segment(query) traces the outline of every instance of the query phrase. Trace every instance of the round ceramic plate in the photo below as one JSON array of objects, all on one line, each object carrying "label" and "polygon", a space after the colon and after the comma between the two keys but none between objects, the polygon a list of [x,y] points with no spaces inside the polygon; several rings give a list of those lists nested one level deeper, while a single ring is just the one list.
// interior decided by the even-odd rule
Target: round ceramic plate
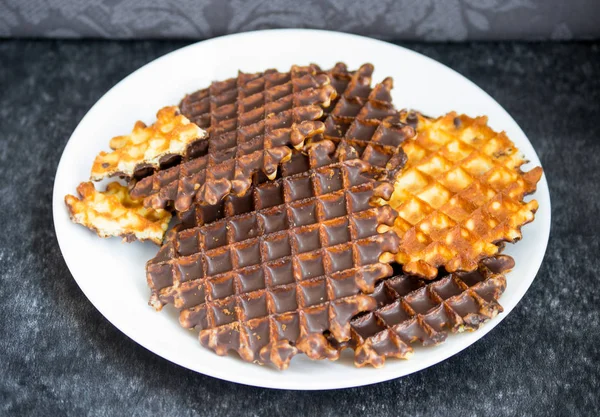
[{"label": "round ceramic plate", "polygon": [[138,70],[117,84],[94,105],[73,133],[64,151],[56,174],[53,199],[54,222],[60,247],[71,273],[87,297],[106,318],[124,333],[149,350],[177,364],[201,373],[226,380],[262,387],[309,390],[342,388],[365,385],[400,377],[423,369],[446,359],[469,346],[489,332],[507,316],[523,296],[535,277],[545,253],[550,230],[550,201],[546,179],[542,177],[535,195],[540,207],[535,222],[524,227],[524,239],[515,245],[508,245],[506,252],[516,259],[516,267],[508,276],[508,286],[500,301],[505,311],[476,332],[450,335],[445,343],[436,347],[418,348],[411,360],[388,360],[382,369],[354,368],[349,350],[337,361],[312,361],[301,355],[294,358],[289,369],[283,372],[241,361],[238,357],[220,357],[200,346],[195,333],[179,327],[177,312],[168,307],[157,313],[147,304],[150,292],[146,284],[145,263],[156,254],[157,247],[150,243],[122,244],[119,238],[101,239],[83,227],[70,222],[63,198],[67,193],[73,194],[79,182],[87,180],[94,157],[101,150],[107,150],[109,138],[129,132],[136,120],[152,123],[157,110],[166,105],[176,104],[185,94],[207,86],[213,81],[235,76],[238,70],[254,72],[270,68],[286,70],[293,64],[315,63],[326,69],[341,60],[352,69],[367,61],[375,65],[374,82],[393,75],[396,85],[392,98],[398,108],[409,107],[434,116],[453,110],[473,116],[488,115],[491,128],[505,131],[532,163],[525,168],[541,164],[527,137],[508,113],[486,93],[467,79],[443,65],[412,51],[387,43],[353,35],[313,30],[276,30],[231,35],[194,44],[164,56]]}]

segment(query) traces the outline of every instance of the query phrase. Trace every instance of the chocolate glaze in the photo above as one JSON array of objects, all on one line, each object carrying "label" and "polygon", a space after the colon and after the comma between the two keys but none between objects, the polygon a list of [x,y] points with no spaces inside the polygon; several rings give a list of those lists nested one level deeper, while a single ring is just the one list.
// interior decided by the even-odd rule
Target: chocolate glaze
[{"label": "chocolate glaze", "polygon": [[[330,106],[325,108],[321,119],[325,124],[325,133],[314,136],[310,141],[315,142],[330,140],[337,144],[338,159],[348,159],[361,158],[378,167],[392,179],[406,162],[406,156],[399,146],[404,140],[414,135],[414,129],[401,122],[391,103],[392,80],[388,79],[374,88],[370,87],[373,66],[369,64],[362,65],[357,71],[350,72],[344,63],[338,63],[335,67],[323,72],[328,76],[337,92],[337,97],[333,99]],[[262,207],[251,207],[251,200],[245,200],[247,204],[239,204],[231,194],[224,197],[217,205],[223,209],[216,210],[211,206],[193,203],[188,212],[180,214],[187,227],[204,224],[221,218],[249,212]],[[293,152],[289,161],[282,162],[278,175],[283,178],[309,170],[308,157],[300,152]],[[319,178],[321,189],[329,193],[340,187],[338,172],[323,172]],[[252,181],[254,187],[261,187],[268,178],[259,172]],[[323,154],[323,160],[313,163],[312,167],[328,165],[331,159],[327,154]],[[273,202],[277,199],[276,193],[281,190],[265,189],[264,193],[273,191]],[[390,197],[393,187],[389,186],[385,198]],[[168,198],[176,198],[176,188]],[[300,192],[305,192],[307,188],[295,187]],[[365,174],[357,175],[365,182]],[[310,197],[298,194],[297,199]],[[190,101],[197,101],[195,97],[190,97]],[[203,111],[211,111],[207,106]]]},{"label": "chocolate glaze", "polygon": [[131,193],[135,198],[147,197],[144,203],[155,208],[164,208],[173,201],[177,211],[183,212],[188,210],[194,200],[204,204],[214,205],[232,191],[237,195],[244,195],[250,185],[253,175],[262,170],[267,176],[275,175],[278,165],[290,158],[291,148],[301,145],[308,137],[324,132],[324,124],[316,120],[323,116],[323,107],[329,106],[336,93],[335,88],[330,85],[330,79],[315,66],[302,67],[294,66],[287,74],[271,70],[261,74],[240,74],[236,79],[213,83],[209,89],[200,91],[184,98],[180,106],[183,114],[210,132],[205,149],[195,148],[194,159],[142,179],[132,186]]},{"label": "chocolate glaze", "polygon": [[[371,64],[365,64],[357,71],[349,76],[346,85],[346,90],[341,93],[338,89],[339,97],[337,103],[325,120],[325,132],[321,135],[314,135],[309,141],[330,140],[338,145],[338,149],[347,151],[351,148],[358,153],[358,157],[377,167],[390,169],[389,163],[392,158],[400,160],[391,163],[396,167],[398,162],[403,163],[403,152],[399,146],[403,141],[415,135],[414,126],[410,126],[401,121],[398,112],[391,103],[391,90],[393,86],[392,78],[387,78],[381,83],[371,89],[370,85],[373,68]],[[330,78],[335,78],[335,71],[329,71]]]},{"label": "chocolate glaze", "polygon": [[[334,143],[323,141],[311,145],[307,152],[311,169],[287,176],[253,189],[254,207],[266,207],[255,211],[226,218],[207,225],[177,231],[166,244],[171,248],[147,265],[148,280],[152,291],[152,304],[159,308],[165,303],[172,303],[181,310],[181,323],[186,327],[199,329],[201,343],[222,354],[235,349],[242,358],[283,368],[298,350],[314,358],[336,357],[339,353],[327,342],[324,332],[340,342],[350,339],[350,321],[357,313],[374,309],[378,305],[375,299],[361,293],[373,292],[376,282],[392,274],[392,268],[379,262],[383,253],[397,250],[399,243],[395,232],[378,233],[377,225],[393,225],[395,214],[389,206],[373,207],[367,202],[377,193],[379,170],[358,159],[337,160]],[[272,206],[272,197],[283,202]]]},{"label": "chocolate glaze", "polygon": [[355,350],[355,362],[357,366],[371,365],[378,367],[383,365],[386,357],[408,358],[413,352],[412,344],[417,342],[425,346],[443,342],[449,331],[474,330],[503,310],[497,301],[506,287],[506,279],[502,274],[514,267],[514,260],[507,255],[498,255],[481,261],[477,270],[469,273],[457,273],[439,277],[433,281],[425,281],[416,277],[402,274],[385,280],[376,286],[373,297],[377,302],[376,310],[358,316],[351,320],[352,340],[350,344]]}]

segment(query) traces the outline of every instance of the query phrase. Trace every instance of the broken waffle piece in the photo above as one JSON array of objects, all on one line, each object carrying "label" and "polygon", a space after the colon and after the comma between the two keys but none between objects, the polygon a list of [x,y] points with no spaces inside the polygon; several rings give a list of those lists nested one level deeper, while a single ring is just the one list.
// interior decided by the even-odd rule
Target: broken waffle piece
[{"label": "broken waffle piece", "polygon": [[251,185],[253,175],[261,173],[274,180],[280,164],[291,158],[292,149],[301,149],[306,139],[324,131],[324,124],[319,120],[323,115],[323,108],[328,107],[336,96],[336,91],[327,75],[319,72],[318,67],[311,65],[305,67],[293,66],[288,73],[271,70],[256,74],[239,73],[236,78],[212,83],[210,87],[185,97],[181,104],[182,112],[208,129],[209,137],[203,155],[145,178],[135,184],[131,194],[136,197],[146,197],[146,205],[156,208],[164,208],[172,204],[179,213],[188,210],[195,200],[200,204],[215,205],[229,194],[245,195]]},{"label": "broken waffle piece", "polygon": [[101,237],[120,236],[125,241],[129,242],[136,239],[141,241],[148,240],[160,245],[166,232],[171,217],[170,213],[164,210],[157,210],[144,208],[142,199],[131,199],[127,187],[115,182],[110,183],[104,192],[97,191],[92,182],[83,182],[76,188],[81,198],[70,195],[65,196],[65,202],[68,208],[71,219],[76,223],[80,224],[94,231]]},{"label": "broken waffle piece", "polygon": [[403,112],[402,119],[416,128],[416,139],[404,141],[401,146],[407,157],[405,167],[397,177],[389,204],[399,213],[393,227],[402,241],[396,259],[403,267],[405,273],[431,279],[437,276],[439,266],[450,272],[475,270],[480,260],[498,253],[500,243],[513,242],[521,238],[521,227],[533,220],[539,204],[534,200],[525,203],[524,196],[534,192],[542,174],[541,166],[526,172],[520,170],[526,159],[504,132],[496,133],[488,126],[486,117],[472,118],[452,112],[437,119],[430,119],[419,114]]},{"label": "broken waffle piece", "polygon": [[294,166],[304,168],[297,173],[251,188],[256,210],[190,229],[178,230],[171,234],[157,256],[147,264],[147,280],[152,292],[150,304],[159,309],[171,303],[180,311],[180,322],[184,327],[198,329],[201,344],[222,355],[234,350],[245,360],[285,369],[294,355],[301,352],[313,359],[337,359],[339,352],[326,341],[328,335],[340,342],[350,339],[349,321],[357,314],[375,308],[375,300],[369,296],[378,280],[391,276],[393,269],[382,259],[400,245],[395,232],[378,233],[378,225],[393,225],[395,214],[389,206],[373,206],[369,203],[374,196],[381,196],[382,183],[375,179],[382,173],[353,155],[353,159],[341,160],[335,156],[335,145],[328,140],[307,147],[307,154],[295,153]]},{"label": "broken waffle piece", "polygon": [[138,171],[159,168],[162,162],[176,156],[184,155],[190,146],[196,142],[206,137],[206,132],[180,114],[179,109],[174,106],[163,108],[157,112],[157,121],[149,127],[140,121],[136,122],[131,134],[127,135],[114,137],[110,142],[110,146],[113,151],[108,153],[100,152],[94,161],[91,172],[91,180],[98,181],[105,178],[118,175],[129,178],[133,177]]},{"label": "broken waffle piece", "polygon": [[421,280],[414,276],[400,275],[384,280],[378,284],[372,296],[377,300],[377,308],[373,311],[355,318],[351,321],[352,337],[350,344],[355,351],[355,365],[359,367],[370,365],[378,368],[384,365],[386,357],[409,359],[413,353],[412,345],[416,343],[426,346],[436,345],[445,342],[448,332],[475,331],[503,310],[498,300],[506,288],[506,279],[504,274],[514,267],[514,259],[505,255],[497,255],[480,261],[479,268],[471,272],[459,272],[441,277],[432,282]]}]

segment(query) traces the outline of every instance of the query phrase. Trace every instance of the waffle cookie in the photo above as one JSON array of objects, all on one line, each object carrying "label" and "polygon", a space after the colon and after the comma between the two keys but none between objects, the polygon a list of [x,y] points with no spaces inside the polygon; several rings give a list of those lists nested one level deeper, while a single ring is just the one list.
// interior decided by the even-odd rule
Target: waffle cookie
[{"label": "waffle cookie", "polygon": [[[325,120],[325,130],[323,134],[315,136],[308,141],[313,143],[323,140],[329,140],[336,144],[339,149],[346,149],[351,146],[358,152],[359,157],[374,166],[384,168],[392,157],[403,158],[404,154],[397,149],[406,139],[415,136],[414,129],[400,120],[399,113],[394,107],[392,103],[391,91],[393,87],[393,81],[391,77],[385,78],[382,82],[371,88],[371,77],[374,67],[370,64],[364,64],[356,71],[349,74],[343,64],[338,64],[335,68],[329,71],[331,78],[336,80],[335,84],[339,95],[333,108],[328,109],[328,114]],[[402,167],[404,163],[398,163],[394,166]]]},{"label": "waffle cookie", "polygon": [[261,171],[270,179],[275,178],[279,164],[289,159],[293,148],[300,148],[307,138],[323,132],[324,124],[317,120],[323,116],[323,107],[328,107],[336,94],[327,75],[317,73],[318,69],[314,66],[302,67],[294,66],[286,73],[270,70],[260,74],[239,74],[237,78],[213,83],[210,88],[194,94],[196,102],[186,98],[182,104],[183,111],[201,126],[207,126],[210,132],[205,155],[142,179],[133,186],[131,193],[136,197],[147,197],[146,204],[154,208],[164,208],[173,201],[176,211],[186,211],[195,199],[201,203],[214,205],[231,192],[237,195],[244,195],[250,186],[254,174]]},{"label": "waffle cookie", "polygon": [[497,301],[506,288],[506,280],[503,274],[514,266],[514,259],[505,255],[498,255],[481,261],[478,268],[471,272],[457,272],[431,282],[418,279],[413,276],[401,275],[379,282],[372,296],[377,300],[377,309],[351,320],[352,336],[352,344],[355,351],[355,365],[361,367],[367,365],[378,367],[384,366],[386,357],[409,358],[413,353],[412,343],[418,343],[424,346],[434,345],[444,342],[449,332],[474,331],[503,310]]},{"label": "waffle cookie", "polygon": [[382,260],[389,252],[398,249],[399,243],[395,232],[377,233],[379,225],[392,225],[395,217],[393,210],[385,206],[374,207],[369,203],[373,197],[389,196],[391,184],[376,180],[381,173],[353,155],[344,160],[332,156],[336,148],[332,142],[324,141],[307,147],[307,155],[297,153],[295,163],[303,167],[299,172],[253,188],[252,195],[256,211],[227,218],[204,226],[173,232],[157,256],[147,264],[147,279],[152,292],[150,303],[158,309],[172,303],[180,312],[180,322],[184,327],[199,329],[201,343],[222,356],[233,349],[245,360],[265,364],[270,363],[281,369],[285,369],[294,355],[301,351],[313,359],[336,359],[340,353],[326,339],[327,335],[340,342],[350,339],[350,319],[358,313],[375,308],[375,300],[366,294],[372,292],[377,281],[392,274],[392,268]]},{"label": "waffle cookie", "polygon": [[[405,140],[414,136],[414,128],[399,121],[398,112],[391,104],[392,79],[388,78],[373,88],[371,86],[372,64],[364,64],[358,70],[349,72],[345,64],[339,62],[335,67],[325,72],[329,77],[338,94],[330,107],[324,110],[325,131],[309,139],[310,144],[325,140],[329,140],[335,143],[341,151],[351,146],[357,151],[360,157],[376,167],[386,169],[392,166],[402,168],[404,155],[398,146]],[[187,227],[200,225],[226,217],[249,212],[254,210],[252,193],[241,196],[229,195],[214,205],[194,204],[186,211],[176,213]],[[292,162],[282,163],[281,175],[285,176],[298,173],[298,168],[292,167]],[[261,184],[268,180],[267,176],[258,174],[254,179],[254,185]],[[389,161],[393,158],[398,158],[402,161]],[[396,174],[390,171],[390,175]]]},{"label": "waffle cookie", "polygon": [[171,218],[171,214],[164,210],[156,210],[144,208],[142,200],[135,200],[130,197],[127,187],[115,182],[109,183],[105,192],[98,192],[91,182],[83,182],[76,188],[82,199],[69,195],[65,196],[65,202],[68,208],[71,219],[75,222],[95,231],[101,237],[121,236],[124,241],[141,240],[149,240],[159,245],[161,244]]},{"label": "waffle cookie", "polygon": [[158,169],[163,161],[186,153],[189,147],[206,137],[206,132],[180,114],[178,107],[172,106],[163,108],[158,111],[156,122],[148,127],[141,121],[136,122],[131,134],[127,135],[114,137],[110,142],[110,146],[113,151],[109,153],[100,152],[94,161],[91,172],[91,179],[97,181],[117,175],[129,178],[141,170]]},{"label": "waffle cookie", "polygon": [[538,207],[537,201],[524,202],[524,196],[533,192],[542,174],[541,166],[523,173],[520,168],[527,160],[503,132],[497,133],[487,126],[487,117],[470,118],[453,112],[436,119],[430,119],[418,114],[404,112],[401,119],[417,127],[416,139],[403,142],[401,146],[407,157],[404,169],[397,177],[389,204],[399,213],[393,228],[402,240],[396,258],[406,273],[429,279],[437,277],[439,266],[449,272],[474,270],[482,259],[498,253],[498,244],[515,241],[521,238],[521,226],[534,220],[534,214]]},{"label": "waffle cookie", "polygon": [[[183,114],[196,124],[210,133],[214,123],[220,123],[223,118],[218,116],[223,110],[224,105],[231,104],[232,100],[238,99],[239,88],[245,88],[249,89],[247,96],[269,88],[268,83],[273,84],[269,79],[281,74],[274,70],[268,70],[264,72],[252,73],[244,73],[240,72],[236,78],[232,78],[222,82],[215,82],[209,87],[187,95],[181,100],[180,107]],[[336,96],[331,99],[330,105],[323,108],[323,120],[335,106],[342,95],[367,97],[371,89],[370,85],[373,68],[372,64],[363,64],[358,71],[348,71],[346,64],[339,62],[331,69],[323,71],[314,63],[305,68],[312,76],[323,74],[328,76],[331,84],[337,92]],[[360,84],[355,83],[354,88],[349,88],[350,83],[357,72],[362,73],[359,78]],[[366,87],[366,92],[359,91]]]}]

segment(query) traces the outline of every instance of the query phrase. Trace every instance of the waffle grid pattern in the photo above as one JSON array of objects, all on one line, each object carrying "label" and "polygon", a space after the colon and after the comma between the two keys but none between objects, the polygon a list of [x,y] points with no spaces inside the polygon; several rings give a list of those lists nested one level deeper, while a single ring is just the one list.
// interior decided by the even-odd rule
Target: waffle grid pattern
[{"label": "waffle grid pattern", "polygon": [[189,121],[175,106],[161,108],[157,113],[155,123],[149,126],[140,121],[136,122],[131,134],[113,137],[109,144],[112,151],[108,153],[103,151],[97,155],[92,166],[90,180],[99,181],[107,177],[120,176],[129,178],[136,177],[144,172],[153,172],[172,159],[187,153],[189,149],[204,141],[207,135],[205,131]]},{"label": "waffle grid pattern", "polygon": [[498,244],[505,241],[513,242],[521,238],[521,226],[532,221],[538,206],[537,201],[523,202],[524,196],[534,191],[542,173],[540,166],[524,174],[520,169],[525,160],[517,149],[504,133],[496,133],[488,127],[486,118],[473,119],[451,113],[436,120],[430,120],[420,115],[403,114],[406,121],[417,121],[417,136],[415,140],[406,141],[401,145],[408,158],[405,167],[396,179],[395,188],[389,203],[399,213],[393,229],[401,236],[401,246],[396,260],[404,266],[404,272],[431,279],[437,275],[437,268],[443,266],[449,272],[474,270],[481,259],[498,253]]},{"label": "waffle grid pattern", "polygon": [[[398,154],[398,147],[408,138],[414,136],[414,129],[400,121],[397,111],[392,104],[391,91],[393,87],[393,80],[389,77],[371,88],[372,74],[374,69],[371,64],[364,64],[355,72],[349,73],[343,68],[336,67],[330,71],[330,77],[335,80],[336,88],[340,97],[336,101],[335,107],[330,110],[325,122],[325,131],[321,138],[333,141],[337,145],[343,143],[345,147],[351,146],[358,151],[359,156],[372,165],[384,168],[391,157]],[[322,136],[318,136],[312,141],[316,141]],[[341,88],[345,89],[340,93]]]},{"label": "waffle grid pattern", "polygon": [[65,195],[65,202],[72,220],[94,231],[101,237],[120,236],[125,241],[142,240],[149,240],[158,245],[161,244],[171,218],[171,213],[163,210],[154,210],[143,207],[142,201],[131,199],[126,187],[117,182],[110,182],[103,192],[96,190],[92,182],[83,182],[76,188],[80,198],[72,195]]},{"label": "waffle grid pattern", "polygon": [[[191,108],[201,113],[210,110],[210,134],[205,155],[142,179],[132,187],[132,196],[147,197],[146,204],[156,208],[164,208],[173,200],[178,211],[186,211],[195,199],[208,204],[215,204],[232,190],[236,194],[244,194],[248,189],[253,174],[262,170],[270,178],[274,178],[279,163],[289,158],[292,147],[300,147],[304,140],[323,131],[323,124],[317,121],[323,114],[322,106],[329,106],[336,93],[325,74],[316,74],[316,68],[294,66],[288,74],[270,70],[257,77],[241,74],[235,79],[213,83],[208,91],[208,96],[201,98],[195,103],[181,103],[186,112]],[[197,120],[203,126],[207,125],[206,120],[199,120],[195,114],[188,114],[193,120]]]},{"label": "waffle grid pattern", "polygon": [[286,368],[292,356],[301,351],[313,358],[336,358],[339,353],[326,342],[325,333],[340,341],[350,338],[349,320],[358,313],[374,308],[374,300],[360,292],[372,293],[376,281],[391,274],[391,267],[378,261],[384,253],[396,251],[399,243],[393,231],[381,235],[376,231],[380,224],[393,224],[394,212],[388,207],[372,207],[369,202],[376,191],[377,183],[364,174],[369,165],[357,159],[335,163],[315,150],[328,147],[327,153],[333,152],[333,144],[321,143],[309,149],[311,169],[255,188],[251,191],[258,211],[232,217],[200,227],[180,231],[171,241],[171,260],[161,255],[148,264],[148,282],[153,291],[151,303],[158,308],[171,301],[181,311],[180,320],[184,327],[200,329],[200,342],[222,355],[234,349],[244,360],[275,364],[279,368]]},{"label": "waffle grid pattern", "polygon": [[[336,99],[332,101],[330,106],[324,109],[324,115],[323,120],[325,120],[334,109],[341,97],[346,96],[357,96],[355,95],[367,96],[371,89],[371,76],[374,68],[372,64],[363,64],[357,71],[349,71],[346,64],[342,62],[338,62],[334,67],[323,72],[330,78],[332,86],[336,89],[337,95]],[[360,83],[354,90],[351,87],[352,80],[357,78],[356,76],[357,72],[361,72]],[[359,88],[366,89],[366,95],[358,90]]]},{"label": "waffle grid pattern", "polygon": [[402,275],[387,279],[378,285],[373,295],[378,304],[378,309],[351,321],[353,341],[356,345],[355,350],[355,362],[357,366],[371,365],[378,368],[384,365],[386,357],[409,358],[413,353],[412,344],[417,342],[424,346],[435,345],[445,341],[448,331],[454,333],[466,330],[474,331],[503,310],[497,301],[506,288],[506,279],[500,272],[513,267],[514,261],[509,257],[502,255],[491,261],[501,265],[500,270],[493,271],[484,262],[480,264],[478,270],[468,273],[455,273],[431,282],[416,279],[412,276]]},{"label": "waffle grid pattern", "polygon": [[[341,152],[352,147],[365,160],[374,166],[388,171],[389,175],[395,175],[389,168],[397,165],[401,168],[401,164],[391,159],[403,159],[403,154],[399,153],[399,145],[405,140],[414,136],[414,129],[398,120],[398,113],[391,104],[391,78],[371,89],[371,75],[374,67],[370,64],[364,64],[357,71],[349,72],[345,64],[339,62],[335,67],[325,72],[329,77],[332,85],[337,91],[337,98],[332,101],[332,105],[324,110],[326,130],[323,135],[315,135],[308,141],[315,143],[325,140],[330,140],[338,146]],[[205,224],[225,217],[254,211],[252,195],[239,196],[230,194],[214,205],[193,204],[187,212],[177,213],[187,227]],[[282,163],[280,172],[283,177],[299,172],[297,168],[285,168],[295,165],[295,161]],[[260,173],[254,180],[254,187],[269,179]]]}]

